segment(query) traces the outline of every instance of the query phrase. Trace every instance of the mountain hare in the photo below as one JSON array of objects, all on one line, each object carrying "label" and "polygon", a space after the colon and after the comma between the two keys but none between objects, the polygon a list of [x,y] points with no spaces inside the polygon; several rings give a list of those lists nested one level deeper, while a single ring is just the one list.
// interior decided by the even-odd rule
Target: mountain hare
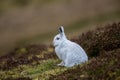
[{"label": "mountain hare", "polygon": [[62,66],[71,67],[75,65],[77,65],[85,62],[88,61],[88,57],[85,52],[80,45],[76,44],[76,43],[71,41],[66,38],[66,35],[65,35],[63,26],[62,25],[59,29],[59,34],[54,37],[53,44],[54,45],[56,54],[60,60],[61,60],[63,61],[59,64],[58,65],[58,66]]}]

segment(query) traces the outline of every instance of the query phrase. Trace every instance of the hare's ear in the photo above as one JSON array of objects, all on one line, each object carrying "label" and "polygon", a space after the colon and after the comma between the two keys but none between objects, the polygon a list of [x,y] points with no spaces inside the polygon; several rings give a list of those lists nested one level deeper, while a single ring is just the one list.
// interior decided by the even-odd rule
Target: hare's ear
[{"label": "hare's ear", "polygon": [[62,25],[59,29],[59,31],[60,33],[64,33],[64,27]]},{"label": "hare's ear", "polygon": [[60,32],[61,37],[66,38],[64,31],[64,27],[62,25],[59,29],[59,34]]}]

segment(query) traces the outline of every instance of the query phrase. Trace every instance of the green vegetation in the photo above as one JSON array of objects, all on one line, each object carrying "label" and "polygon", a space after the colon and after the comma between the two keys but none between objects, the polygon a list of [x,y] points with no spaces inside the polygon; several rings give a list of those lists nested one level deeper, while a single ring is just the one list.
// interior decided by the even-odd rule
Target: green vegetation
[{"label": "green vegetation", "polygon": [[111,25],[106,25],[106,26],[102,28],[98,28],[92,31],[88,31],[87,33],[84,33],[76,38],[70,39],[75,42],[76,42],[82,46],[85,50],[87,53],[89,57],[89,61],[87,63],[81,64],[77,66],[72,67],[72,68],[59,67],[56,65],[60,62],[55,54],[53,46],[48,46],[43,44],[37,45],[28,45],[24,47],[20,47],[11,52],[10,53],[0,57],[0,79],[3,80],[9,80],[7,79],[14,80],[34,80],[38,79],[45,80],[75,80],[73,79],[82,80],[100,80],[98,79],[107,80],[119,80],[120,78],[120,67],[119,69],[120,63],[119,64],[120,58],[120,23],[114,23]]}]

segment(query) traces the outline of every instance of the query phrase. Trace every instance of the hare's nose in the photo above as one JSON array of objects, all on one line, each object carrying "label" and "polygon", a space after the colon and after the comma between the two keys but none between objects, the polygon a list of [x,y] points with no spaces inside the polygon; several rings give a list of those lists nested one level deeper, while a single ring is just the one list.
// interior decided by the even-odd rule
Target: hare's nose
[{"label": "hare's nose", "polygon": [[56,47],[57,45],[54,40],[53,42],[53,46]]}]

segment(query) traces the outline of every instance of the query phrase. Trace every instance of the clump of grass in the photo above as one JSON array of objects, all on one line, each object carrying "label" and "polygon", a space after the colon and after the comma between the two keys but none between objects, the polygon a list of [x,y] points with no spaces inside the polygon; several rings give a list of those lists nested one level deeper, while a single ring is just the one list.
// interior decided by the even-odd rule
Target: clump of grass
[{"label": "clump of grass", "polygon": [[36,66],[34,66],[25,70],[24,72],[25,72],[24,76],[30,76],[31,77],[32,76],[33,77],[40,74],[44,72],[55,68],[57,66],[54,64],[58,62],[58,60],[53,60],[55,59],[51,60],[53,59],[50,59],[42,61],[40,65]]}]

